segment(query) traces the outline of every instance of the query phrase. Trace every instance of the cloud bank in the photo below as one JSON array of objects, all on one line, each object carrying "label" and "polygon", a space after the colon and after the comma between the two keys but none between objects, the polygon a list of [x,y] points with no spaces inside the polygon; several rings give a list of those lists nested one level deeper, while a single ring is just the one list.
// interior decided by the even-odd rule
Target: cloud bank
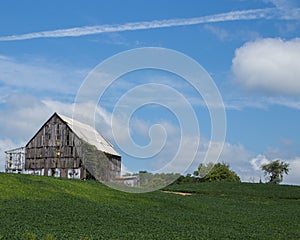
[{"label": "cloud bank", "polygon": [[[295,185],[299,185],[299,181],[300,163],[300,157],[296,157],[289,159],[279,159],[281,158],[270,159],[264,155],[260,154],[250,160],[250,162],[253,168],[257,173],[261,172],[261,178],[264,182],[265,181],[264,176],[262,173],[261,169],[261,165],[270,163],[270,162],[278,159],[285,162],[289,163],[289,171],[288,175],[284,175],[282,184]],[[256,176],[256,181],[257,179],[258,173]]]},{"label": "cloud bank", "polygon": [[300,73],[300,38],[298,38],[287,41],[280,39],[266,38],[268,39],[260,39],[253,42],[248,42],[236,50],[234,59],[232,61],[232,69],[236,82],[244,88],[248,90],[256,90],[287,95],[295,95],[300,94],[300,83],[299,79]]},{"label": "cloud bank", "polygon": [[[13,94],[5,99],[5,103],[8,108],[0,109],[1,118],[0,119],[0,131],[6,138],[0,138],[0,171],[4,171],[4,164],[5,158],[4,151],[13,148],[24,146],[27,142],[44,122],[56,111],[72,117],[73,104],[69,103],[65,103],[48,99],[46,100],[40,100],[29,95],[24,95],[21,100],[18,95]],[[262,164],[267,163],[273,160],[263,155],[256,155],[245,148],[240,144],[233,144],[226,142],[218,162],[225,162],[241,177],[242,181],[251,182],[258,182],[260,178],[264,181],[264,175],[260,168]],[[180,131],[179,127],[168,122],[162,122],[163,126],[165,127],[169,137],[166,143],[164,150],[156,157],[149,160],[149,164],[142,163],[135,168],[146,167],[154,170],[166,164],[174,154],[174,147],[178,146],[178,142]],[[100,107],[96,108],[96,128],[110,141],[114,144],[111,130],[111,113]],[[193,173],[204,159],[209,144],[212,144],[214,154],[217,159],[218,147],[221,143],[212,143],[207,139],[201,137],[200,144],[195,160],[185,173]],[[289,162],[291,169],[289,175],[284,177],[284,184],[299,184],[300,157],[295,157],[283,160]],[[187,166],[187,162],[191,157],[190,145],[196,142],[195,136],[191,136],[188,141],[183,144],[185,151],[185,158],[181,158],[169,167],[168,170],[176,172]],[[148,137],[150,125],[149,122],[135,119],[131,130],[144,137]],[[88,123],[94,121],[94,116],[86,116],[84,111],[88,108],[93,108],[94,104],[84,103],[77,107],[79,120]],[[142,161],[124,157],[123,173],[128,172],[134,172],[137,170],[132,168],[132,162],[136,165]],[[217,160],[215,159],[208,159],[208,162]],[[123,125],[123,131],[125,130]]]},{"label": "cloud bank", "polygon": [[7,90],[1,88],[4,86],[12,91],[24,89],[36,92],[51,92],[67,94],[72,94],[76,92],[81,82],[84,78],[87,73],[84,69],[77,69],[63,65],[59,63],[54,64],[46,62],[40,59],[35,59],[28,61],[21,61],[17,59],[11,57],[0,55],[0,93],[3,96]]}]

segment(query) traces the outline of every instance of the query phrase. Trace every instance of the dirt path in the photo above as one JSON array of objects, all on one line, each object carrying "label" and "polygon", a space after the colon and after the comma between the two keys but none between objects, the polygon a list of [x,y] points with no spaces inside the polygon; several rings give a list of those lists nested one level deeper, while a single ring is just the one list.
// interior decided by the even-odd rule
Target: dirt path
[{"label": "dirt path", "polygon": [[192,193],[180,192],[166,191],[164,191],[162,192],[169,193],[185,196],[189,196],[193,194]]}]

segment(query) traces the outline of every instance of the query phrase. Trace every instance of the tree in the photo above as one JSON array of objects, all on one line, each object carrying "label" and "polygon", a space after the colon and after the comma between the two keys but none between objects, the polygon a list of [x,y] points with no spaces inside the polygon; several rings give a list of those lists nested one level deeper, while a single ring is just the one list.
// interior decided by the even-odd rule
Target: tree
[{"label": "tree", "polygon": [[202,178],[204,177],[214,168],[215,164],[211,162],[207,163],[206,165],[201,163],[196,171],[194,171],[194,175],[197,176],[201,177]]},{"label": "tree", "polygon": [[213,182],[240,182],[240,177],[233,171],[229,169],[229,165],[222,163],[212,164],[214,163],[209,163],[206,165],[200,164],[200,165],[197,172],[196,170],[195,173],[198,173],[198,176],[203,177],[204,177],[204,181]]},{"label": "tree", "polygon": [[288,174],[289,168],[289,164],[287,163],[285,163],[279,160],[275,160],[267,164],[262,165],[261,167],[265,174],[269,180],[269,183],[275,184],[279,184],[283,179],[283,174]]}]

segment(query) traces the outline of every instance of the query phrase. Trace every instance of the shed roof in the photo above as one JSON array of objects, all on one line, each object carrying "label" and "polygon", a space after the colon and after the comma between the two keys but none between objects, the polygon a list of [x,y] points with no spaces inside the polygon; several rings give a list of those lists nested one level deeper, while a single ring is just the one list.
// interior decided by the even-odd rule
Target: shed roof
[{"label": "shed roof", "polygon": [[122,156],[113,148],[112,144],[107,141],[96,129],[89,125],[78,121],[58,113],[57,114],[72,130],[77,136],[85,141],[90,144],[93,145],[99,150],[106,153],[117,156]]}]

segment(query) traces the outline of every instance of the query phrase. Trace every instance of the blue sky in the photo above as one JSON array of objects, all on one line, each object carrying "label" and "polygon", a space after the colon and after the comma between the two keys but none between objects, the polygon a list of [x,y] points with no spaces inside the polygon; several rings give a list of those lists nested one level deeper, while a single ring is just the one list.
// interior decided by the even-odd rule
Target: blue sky
[{"label": "blue sky", "polygon": [[[109,57],[126,50],[145,47],[160,47],[178,51],[197,61],[212,77],[224,101],[227,119],[227,132],[223,150],[219,161],[228,163],[245,181],[258,181],[260,177],[264,180],[263,173],[258,169],[261,164],[278,158],[290,163],[291,171],[283,183],[300,185],[300,79],[300,1],[278,0],[231,0],[219,1],[40,1],[6,1],[1,2],[0,15],[0,149],[0,171],[4,168],[4,150],[23,145],[31,138],[41,125],[55,111],[70,116],[77,92],[88,73],[97,65]],[[96,118],[96,126],[102,134],[118,147],[112,136],[110,119],[114,107],[119,98],[129,90],[141,84],[150,83],[162,84],[172,87],[185,96],[193,105],[198,118],[201,135],[200,146],[197,153],[198,160],[189,170],[195,169],[197,164],[201,161],[210,142],[211,126],[208,110],[200,96],[178,76],[158,70],[144,70],[128,74],[117,80],[103,96],[97,109]],[[158,163],[163,163],[172,157],[180,138],[180,126],[173,113],[160,106],[146,106],[136,111],[129,126],[119,126],[129,130],[137,144],[146,145],[149,141],[149,129],[154,124],[160,124],[168,134],[165,143],[166,147],[158,155],[148,159],[137,159],[121,151],[127,171],[149,170],[155,171]],[[90,116],[84,116],[85,109],[93,107],[87,103],[79,106],[83,119],[89,121]],[[186,154],[189,155],[189,147],[186,145]]]}]

